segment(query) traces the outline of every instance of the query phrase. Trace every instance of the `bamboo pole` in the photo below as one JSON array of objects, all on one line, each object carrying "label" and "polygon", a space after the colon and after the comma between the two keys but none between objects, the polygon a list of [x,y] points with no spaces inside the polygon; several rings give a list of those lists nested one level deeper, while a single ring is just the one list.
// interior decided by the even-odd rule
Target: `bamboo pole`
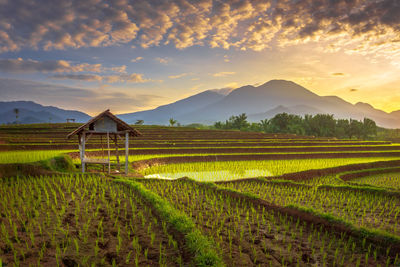
[{"label": "bamboo pole", "polygon": [[[102,135],[100,135],[101,146],[102,154],[102,160],[104,157],[104,150],[102,138]],[[102,164],[103,174],[105,171],[105,166],[106,165]]]},{"label": "bamboo pole", "polygon": [[120,166],[119,155],[118,144],[117,135],[114,135],[114,139],[116,152],[116,158],[118,171],[120,172]]},{"label": "bamboo pole", "polygon": [[109,136],[109,132],[107,132],[107,141],[108,157],[108,174],[110,174],[111,170],[110,155],[110,147]]},{"label": "bamboo pole", "polygon": [[82,173],[86,172],[85,171],[85,161],[84,163],[85,155],[85,148],[86,136],[85,132],[83,132],[81,138],[81,157]]},{"label": "bamboo pole", "polygon": [[129,134],[128,130],[125,134],[125,175],[128,175],[129,157]]}]

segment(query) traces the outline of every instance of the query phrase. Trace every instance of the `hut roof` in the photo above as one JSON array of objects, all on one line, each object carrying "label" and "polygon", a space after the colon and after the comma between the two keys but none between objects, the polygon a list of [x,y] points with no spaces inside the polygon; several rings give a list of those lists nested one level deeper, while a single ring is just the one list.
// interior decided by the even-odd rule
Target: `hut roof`
[{"label": "hut roof", "polygon": [[133,128],[123,121],[114,115],[108,109],[103,112],[99,114],[91,119],[86,123],[82,125],[69,134],[67,136],[68,140],[71,136],[78,134],[79,134],[92,124],[104,117],[107,117],[116,122],[118,131],[128,131],[131,135],[135,136],[138,136],[143,135],[140,132]]}]

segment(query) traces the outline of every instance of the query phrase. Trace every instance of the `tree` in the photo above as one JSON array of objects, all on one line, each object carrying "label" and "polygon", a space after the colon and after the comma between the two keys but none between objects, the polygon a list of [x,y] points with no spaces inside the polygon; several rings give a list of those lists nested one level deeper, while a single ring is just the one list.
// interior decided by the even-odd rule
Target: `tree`
[{"label": "tree", "polygon": [[221,122],[219,121],[214,123],[214,127],[217,129],[224,129],[224,124]]},{"label": "tree", "polygon": [[363,122],[362,131],[362,135],[363,139],[365,139],[372,135],[374,136],[377,135],[377,127],[375,121],[372,120],[367,118],[364,118]]},{"label": "tree", "polygon": [[175,125],[176,122],[177,124],[177,120],[175,120],[172,118],[170,118],[169,121],[171,127]]},{"label": "tree", "polygon": [[349,132],[348,134],[350,139],[354,136],[358,138],[359,139],[361,138],[363,129],[363,123],[359,121],[351,119],[350,118]]},{"label": "tree", "polygon": [[249,127],[249,123],[247,121],[247,115],[244,113],[241,114],[237,116],[232,116],[231,119],[232,127],[233,129],[244,130]]},{"label": "tree", "polygon": [[15,114],[16,118],[16,123],[18,123],[19,113],[19,109],[18,108],[14,108],[14,110],[13,110]]},{"label": "tree", "polygon": [[349,120],[345,119],[339,119],[336,121],[335,136],[338,138],[344,138],[349,137],[350,128],[350,124]]},{"label": "tree", "polygon": [[144,122],[144,120],[140,120],[140,119],[136,121],[135,124],[136,125],[142,125]]},{"label": "tree", "polygon": [[269,120],[267,119],[262,120],[260,122],[260,126],[262,129],[262,131],[267,132],[269,132],[270,124]]}]

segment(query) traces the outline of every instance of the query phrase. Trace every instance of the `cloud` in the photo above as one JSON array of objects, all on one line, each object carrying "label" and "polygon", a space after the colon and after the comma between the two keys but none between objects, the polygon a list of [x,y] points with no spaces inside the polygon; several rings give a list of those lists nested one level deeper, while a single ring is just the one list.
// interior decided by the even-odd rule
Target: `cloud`
[{"label": "cloud", "polygon": [[182,73],[182,74],[167,76],[171,79],[176,79],[181,78],[190,74],[186,73]]},{"label": "cloud", "polygon": [[98,75],[88,74],[59,74],[51,76],[49,78],[61,80],[65,80],[69,79],[71,80],[90,81],[100,81],[102,80],[102,76]]},{"label": "cloud", "polygon": [[163,97],[150,94],[130,94],[116,90],[111,87],[105,87],[89,89],[64,86],[55,84],[13,79],[6,79],[0,78],[0,89],[1,87],[0,98],[4,101],[31,100],[46,105],[57,106],[69,109],[76,109],[88,112],[97,113],[109,107],[113,112],[124,112],[133,111],[140,109],[157,106],[160,102],[165,100]]},{"label": "cloud", "polygon": [[64,60],[44,61],[38,61],[29,59],[25,60],[21,58],[16,59],[0,59],[0,71],[8,73],[29,73],[42,72],[46,73],[51,72],[63,73],[64,72],[91,72],[98,73],[106,71],[109,71],[122,73],[126,71],[126,65],[120,66],[107,68],[99,64],[91,64],[85,63],[77,64],[73,64],[68,61]]},{"label": "cloud", "polygon": [[133,74],[106,75],[102,75],[104,76],[99,75],[87,74],[59,74],[48,77],[52,79],[67,80],[73,80],[86,81],[90,82],[94,81],[110,83],[120,83],[124,82],[131,83],[144,83],[152,81],[152,80],[144,78],[144,74],[131,73]]},{"label": "cloud", "polygon": [[144,48],[169,44],[181,49],[197,45],[205,45],[227,49],[231,48],[260,51],[276,45],[283,47],[311,42],[315,42],[327,52],[336,51],[342,49],[349,53],[391,55],[398,53],[400,46],[400,6],[397,0],[331,0],[284,0],[280,1],[266,0],[201,0],[197,1],[183,0],[160,1],[156,0],[112,0],[87,0],[83,1],[71,0],[43,0],[39,2],[24,0],[1,0],[0,5],[0,52],[15,51],[27,48],[45,50],[119,45],[128,43],[132,46],[140,46]]},{"label": "cloud", "polygon": [[141,56],[137,57],[131,60],[131,62],[137,62],[143,60],[143,57],[139,57]]},{"label": "cloud", "polygon": [[235,74],[237,72],[220,72],[212,74],[212,76],[217,77],[224,77]]},{"label": "cloud", "polygon": [[345,76],[345,74],[340,72],[335,72],[337,73],[333,73],[330,75],[335,76]]},{"label": "cloud", "polygon": [[169,60],[171,59],[167,58],[156,57],[155,60],[162,64],[166,64],[165,65],[169,63],[171,61]]}]

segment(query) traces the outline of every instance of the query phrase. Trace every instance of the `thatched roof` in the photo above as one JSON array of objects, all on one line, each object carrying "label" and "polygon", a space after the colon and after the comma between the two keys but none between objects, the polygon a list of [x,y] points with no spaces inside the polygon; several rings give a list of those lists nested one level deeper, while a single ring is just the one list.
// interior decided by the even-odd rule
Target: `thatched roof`
[{"label": "thatched roof", "polygon": [[118,131],[128,131],[131,135],[136,136],[140,136],[141,134],[140,132],[133,128],[123,121],[114,115],[108,109],[103,112],[99,114],[91,119],[86,123],[82,125],[69,134],[67,136],[68,140],[71,136],[78,134],[79,134],[92,124],[104,117],[107,117],[116,122]]}]

